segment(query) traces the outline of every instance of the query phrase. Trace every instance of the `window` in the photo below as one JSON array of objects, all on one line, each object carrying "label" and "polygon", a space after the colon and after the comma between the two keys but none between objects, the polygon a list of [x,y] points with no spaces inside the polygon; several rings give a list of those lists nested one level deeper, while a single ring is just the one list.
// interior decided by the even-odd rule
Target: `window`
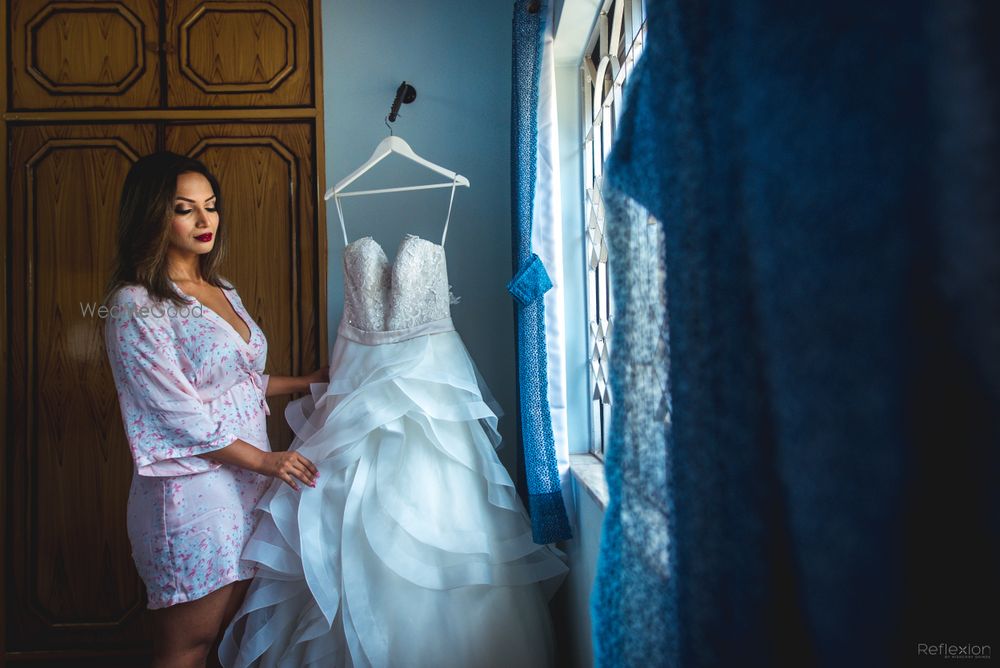
[{"label": "window", "polygon": [[607,245],[605,239],[605,220],[601,189],[604,162],[610,152],[616,124],[622,108],[623,88],[642,50],[645,33],[646,12],[643,0],[605,0],[590,38],[580,67],[583,92],[582,152],[584,164],[584,218],[586,243],[589,373],[589,386],[591,398],[591,451],[602,458],[609,437],[611,396],[608,381],[610,338],[614,310],[609,282]]}]

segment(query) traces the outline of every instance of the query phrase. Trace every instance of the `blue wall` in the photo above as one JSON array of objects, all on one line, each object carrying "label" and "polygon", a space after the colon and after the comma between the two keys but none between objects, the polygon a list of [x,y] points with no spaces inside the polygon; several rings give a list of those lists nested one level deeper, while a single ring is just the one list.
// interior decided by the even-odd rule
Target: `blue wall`
[{"label": "blue wall", "polygon": [[[324,0],[322,14],[327,186],[343,178],[369,157],[377,143],[389,133],[384,121],[399,83],[405,79],[417,88],[417,101],[403,107],[393,128],[420,156],[469,177],[471,188],[457,190],[446,243],[449,279],[461,302],[451,307],[456,326],[488,384],[506,413],[499,424],[505,443],[499,456],[514,476],[515,412],[515,378],[513,305],[505,286],[511,275],[510,188],[510,129],[511,3],[449,0],[398,2],[383,0]],[[371,234],[385,249],[391,261],[405,232],[439,242],[448,206],[449,189],[442,189],[343,199],[349,240]],[[343,305],[342,251],[344,242],[333,201],[327,203],[329,326],[332,346]],[[393,155],[352,185],[351,189],[437,182],[441,177]]]}]

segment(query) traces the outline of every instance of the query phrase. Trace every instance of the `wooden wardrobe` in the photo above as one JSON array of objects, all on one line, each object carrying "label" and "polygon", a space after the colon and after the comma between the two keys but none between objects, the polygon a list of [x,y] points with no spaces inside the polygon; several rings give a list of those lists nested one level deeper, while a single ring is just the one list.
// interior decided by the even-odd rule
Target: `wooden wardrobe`
[{"label": "wooden wardrobe", "polygon": [[[326,362],[326,264],[321,37],[319,0],[229,1],[168,0],[86,1],[0,0],[0,112],[0,138],[6,154],[0,178],[4,234],[0,235],[0,348],[4,377],[0,407],[4,436],[0,462],[2,559],[0,665],[137,666],[147,662],[150,642],[143,587],[132,563],[124,519],[132,466],[101,334],[103,320],[85,311],[101,300],[114,253],[118,202],[124,177],[134,160],[155,150],[166,149],[202,159],[221,181],[232,244],[224,272],[268,337],[267,373],[284,375],[308,373]],[[271,398],[270,436],[273,449],[286,449],[292,438],[282,416],[288,399]]]}]

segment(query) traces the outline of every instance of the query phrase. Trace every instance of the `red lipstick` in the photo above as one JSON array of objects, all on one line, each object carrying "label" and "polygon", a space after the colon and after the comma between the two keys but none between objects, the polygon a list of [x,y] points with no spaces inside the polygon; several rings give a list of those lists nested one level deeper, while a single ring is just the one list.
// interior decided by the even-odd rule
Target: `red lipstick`
[{"label": "red lipstick", "polygon": [[195,237],[194,238],[202,242],[207,242],[212,240],[213,234],[211,233],[206,233]]}]

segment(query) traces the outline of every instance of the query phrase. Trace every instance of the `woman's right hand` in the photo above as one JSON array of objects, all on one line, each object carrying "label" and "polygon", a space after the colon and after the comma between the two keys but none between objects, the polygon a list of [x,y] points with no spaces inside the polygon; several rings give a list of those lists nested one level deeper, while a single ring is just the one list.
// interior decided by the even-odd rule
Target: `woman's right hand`
[{"label": "woman's right hand", "polygon": [[296,490],[300,490],[296,480],[315,488],[315,479],[320,475],[317,467],[307,458],[295,451],[285,451],[283,452],[264,452],[257,472],[272,477],[279,478]]}]

